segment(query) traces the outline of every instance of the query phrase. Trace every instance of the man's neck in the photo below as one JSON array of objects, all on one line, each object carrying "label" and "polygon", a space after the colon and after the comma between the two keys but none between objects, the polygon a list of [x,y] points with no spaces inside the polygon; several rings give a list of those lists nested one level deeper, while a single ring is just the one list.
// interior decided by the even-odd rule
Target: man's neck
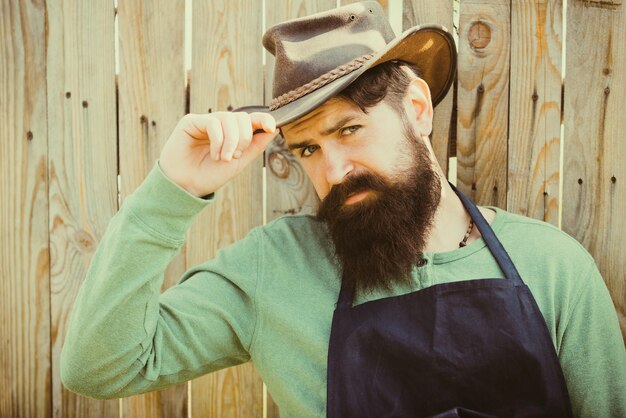
[{"label": "man's neck", "polygon": [[[467,231],[470,221],[470,216],[457,195],[444,178],[442,180],[442,191],[441,198],[429,236],[425,250],[427,252],[445,252],[454,250],[459,248],[459,244],[462,240]],[[479,208],[487,220],[490,225],[495,216],[495,212],[486,208]],[[479,238],[480,234],[475,225],[466,243],[469,244]]]}]

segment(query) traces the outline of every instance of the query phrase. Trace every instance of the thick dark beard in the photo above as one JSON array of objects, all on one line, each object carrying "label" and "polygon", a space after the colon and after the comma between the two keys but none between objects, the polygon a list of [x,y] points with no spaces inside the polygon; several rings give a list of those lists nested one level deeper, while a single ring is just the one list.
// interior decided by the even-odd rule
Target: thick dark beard
[{"label": "thick dark beard", "polygon": [[[441,182],[429,158],[426,146],[418,140],[410,127],[405,122],[405,135],[413,155],[412,169],[397,180],[389,180],[373,173],[355,175],[333,187],[320,205],[317,216],[327,223],[337,256],[342,268],[342,281],[357,292],[368,292],[379,289],[388,290],[399,284],[410,284],[412,269],[421,259],[441,197]],[[367,198],[351,205],[344,205],[346,198],[360,191],[369,191]]]}]

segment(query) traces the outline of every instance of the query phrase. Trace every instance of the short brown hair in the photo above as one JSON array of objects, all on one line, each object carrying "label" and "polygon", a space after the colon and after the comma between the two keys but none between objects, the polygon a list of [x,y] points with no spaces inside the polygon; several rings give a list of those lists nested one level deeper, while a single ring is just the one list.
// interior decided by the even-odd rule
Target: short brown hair
[{"label": "short brown hair", "polygon": [[402,111],[402,100],[411,81],[406,71],[402,67],[407,67],[416,75],[421,78],[423,73],[416,65],[401,61],[389,61],[371,68],[365,72],[351,84],[337,95],[338,98],[343,98],[356,104],[363,112],[367,113],[367,109],[376,105],[384,99],[392,108],[401,113]]}]

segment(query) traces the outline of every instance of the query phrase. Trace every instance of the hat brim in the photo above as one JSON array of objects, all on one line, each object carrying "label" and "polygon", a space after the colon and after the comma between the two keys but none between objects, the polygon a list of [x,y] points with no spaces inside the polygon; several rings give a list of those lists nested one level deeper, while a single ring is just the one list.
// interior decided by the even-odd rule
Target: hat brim
[{"label": "hat brim", "polygon": [[411,28],[389,43],[383,50],[379,51],[361,67],[300,98],[277,109],[269,112],[276,120],[277,127],[281,127],[300,118],[343,90],[369,69],[385,62],[396,60],[405,61],[416,65],[421,69],[423,77],[430,89],[433,106],[437,105],[444,98],[453,82],[456,71],[457,57],[455,43],[451,34],[444,26],[431,24]]}]

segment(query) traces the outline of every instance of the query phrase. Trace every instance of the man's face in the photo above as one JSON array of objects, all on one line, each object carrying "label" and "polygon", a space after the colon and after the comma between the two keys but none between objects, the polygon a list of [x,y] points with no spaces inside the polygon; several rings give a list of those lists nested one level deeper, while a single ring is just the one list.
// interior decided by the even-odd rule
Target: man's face
[{"label": "man's face", "polygon": [[[397,112],[384,102],[369,109],[365,114],[357,105],[342,99],[332,99],[302,118],[281,128],[288,147],[298,159],[311,181],[320,199],[324,199],[332,187],[342,182],[348,177],[367,172],[373,173],[392,179],[405,172],[412,164],[411,152],[405,138],[402,122]],[[371,197],[372,193],[366,192],[349,197],[344,204],[350,205]]]},{"label": "man's face", "polygon": [[405,112],[399,113],[383,102],[369,109],[367,114],[344,100],[333,100],[285,130],[287,144],[299,158],[322,200],[317,216],[327,223],[337,256],[342,266],[343,281],[359,290],[369,291],[379,288],[391,288],[396,283],[409,281],[413,266],[418,262],[425,246],[440,198],[441,183],[429,157],[429,151]]}]

